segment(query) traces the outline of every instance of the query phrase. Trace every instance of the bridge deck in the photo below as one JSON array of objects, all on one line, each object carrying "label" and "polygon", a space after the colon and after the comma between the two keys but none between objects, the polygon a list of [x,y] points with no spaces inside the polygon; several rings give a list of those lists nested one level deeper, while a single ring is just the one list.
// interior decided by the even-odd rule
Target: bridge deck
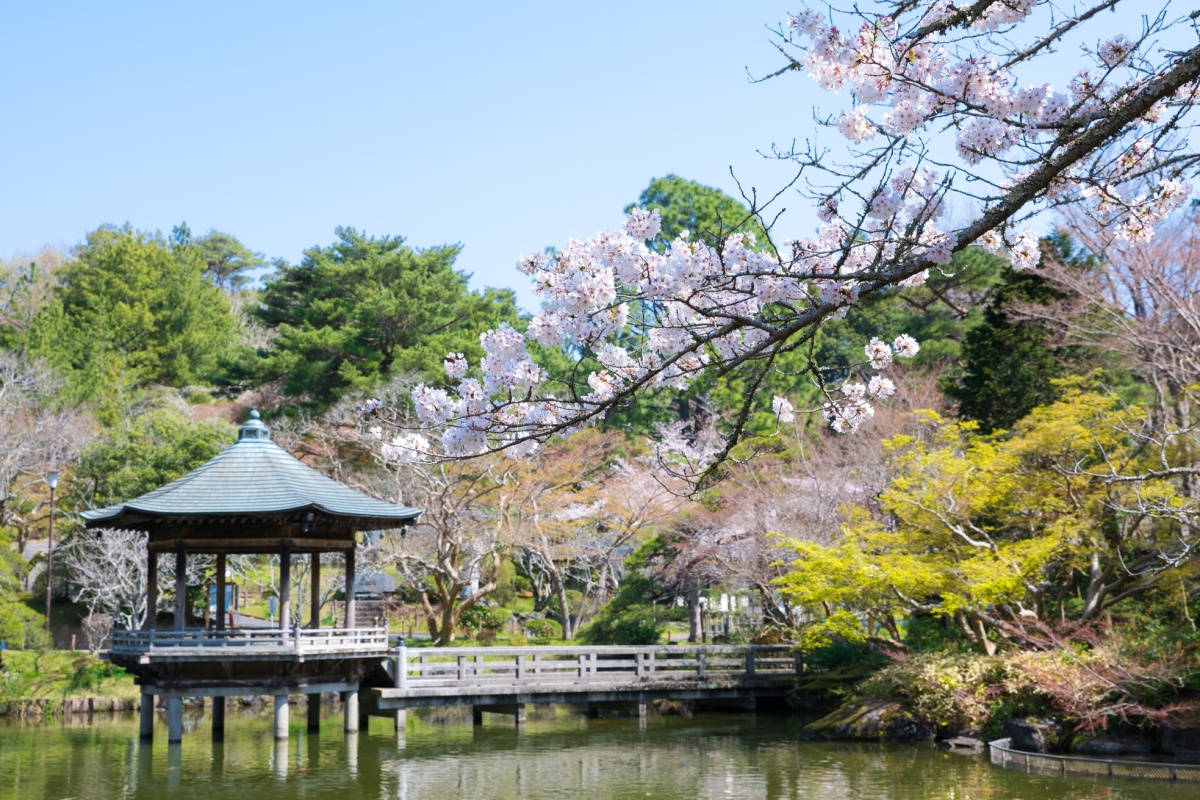
[{"label": "bridge deck", "polygon": [[511,703],[595,702],[660,698],[681,699],[717,699],[783,695],[791,688],[803,665],[790,646],[750,646],[632,646],[493,648],[402,648],[388,659],[388,670],[393,686],[375,687],[377,709],[384,711],[428,705]]}]

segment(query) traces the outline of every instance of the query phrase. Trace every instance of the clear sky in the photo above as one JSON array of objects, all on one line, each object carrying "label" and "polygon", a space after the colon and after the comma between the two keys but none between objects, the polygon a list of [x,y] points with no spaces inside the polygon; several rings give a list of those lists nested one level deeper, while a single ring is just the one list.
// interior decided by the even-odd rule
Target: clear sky
[{"label": "clear sky", "polygon": [[[812,81],[798,75],[753,85],[746,73],[765,74],[782,64],[768,28],[783,22],[790,7],[775,2],[621,2],[366,3],[6,3],[0,12],[6,42],[0,53],[6,100],[0,142],[0,257],[50,244],[70,246],[104,222],[166,232],[183,220],[198,234],[213,228],[234,234],[255,251],[296,262],[305,247],[333,242],[335,225],[350,225],[374,235],[400,234],[416,247],[462,242],[461,269],[474,274],[473,286],[512,286],[528,309],[535,305],[526,279],[512,267],[518,256],[614,225],[651,178],[673,173],[736,193],[731,166],[744,184],[772,194],[793,176],[788,166],[757,154],[812,134],[812,105],[822,98]],[[810,233],[816,221],[794,195],[784,234]]]}]

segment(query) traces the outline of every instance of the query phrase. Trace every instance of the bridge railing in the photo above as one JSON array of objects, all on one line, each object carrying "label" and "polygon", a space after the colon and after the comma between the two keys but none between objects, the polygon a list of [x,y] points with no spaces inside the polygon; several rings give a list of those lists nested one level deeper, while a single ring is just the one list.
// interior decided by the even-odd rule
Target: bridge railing
[{"label": "bridge railing", "polygon": [[705,646],[633,646],[434,648],[408,648],[402,644],[392,655],[389,670],[398,689],[525,684],[530,685],[633,682],[640,681],[716,681],[794,677],[802,671],[801,658],[791,645]]},{"label": "bridge railing", "polygon": [[382,628],[331,628],[311,629],[295,628],[286,631],[276,628],[243,628],[219,630],[196,628],[180,630],[156,630],[114,631],[110,653],[125,655],[139,655],[176,652],[183,650],[202,650],[216,654],[218,650],[288,652],[304,655],[335,653],[385,652],[387,648],[386,630]]}]

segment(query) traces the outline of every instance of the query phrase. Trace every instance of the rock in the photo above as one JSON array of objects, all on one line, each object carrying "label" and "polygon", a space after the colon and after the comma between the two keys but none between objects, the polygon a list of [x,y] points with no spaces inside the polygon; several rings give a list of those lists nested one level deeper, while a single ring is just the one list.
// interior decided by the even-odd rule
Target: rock
[{"label": "rock", "polygon": [[954,750],[958,749],[967,750],[982,751],[986,744],[980,739],[968,736],[957,736],[952,738],[943,740],[939,743],[948,749]]},{"label": "rock", "polygon": [[1002,734],[1010,739],[1011,748],[1019,751],[1040,753],[1057,752],[1064,749],[1064,736],[1062,726],[1053,720],[1047,719],[1026,718],[1006,720],[1002,728]]},{"label": "rock", "polygon": [[912,713],[899,702],[885,700],[876,700],[844,705],[829,715],[803,728],[803,737],[807,739],[826,740],[830,739],[888,741],[931,741],[934,737],[934,731],[932,727],[916,719]]},{"label": "rock", "polygon": [[1096,738],[1076,744],[1072,748],[1072,752],[1082,755],[1104,757],[1112,757],[1134,755],[1148,755],[1151,751],[1151,747],[1144,742],[1128,741],[1121,741],[1105,738]]}]

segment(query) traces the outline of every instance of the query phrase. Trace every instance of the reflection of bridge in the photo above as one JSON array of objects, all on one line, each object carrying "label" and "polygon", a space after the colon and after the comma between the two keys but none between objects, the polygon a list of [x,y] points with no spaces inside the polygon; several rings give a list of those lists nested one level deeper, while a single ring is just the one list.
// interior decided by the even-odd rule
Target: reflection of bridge
[{"label": "reflection of bridge", "polygon": [[387,681],[368,681],[362,707],[364,715],[396,716],[398,730],[403,731],[404,713],[408,708],[423,706],[472,705],[477,723],[483,712],[511,714],[522,724],[527,703],[586,703],[593,711],[603,707],[628,707],[644,717],[648,700],[683,700],[754,708],[759,699],[782,700],[793,686],[803,664],[790,646],[612,646],[574,647],[407,648],[402,644],[386,661]]}]

